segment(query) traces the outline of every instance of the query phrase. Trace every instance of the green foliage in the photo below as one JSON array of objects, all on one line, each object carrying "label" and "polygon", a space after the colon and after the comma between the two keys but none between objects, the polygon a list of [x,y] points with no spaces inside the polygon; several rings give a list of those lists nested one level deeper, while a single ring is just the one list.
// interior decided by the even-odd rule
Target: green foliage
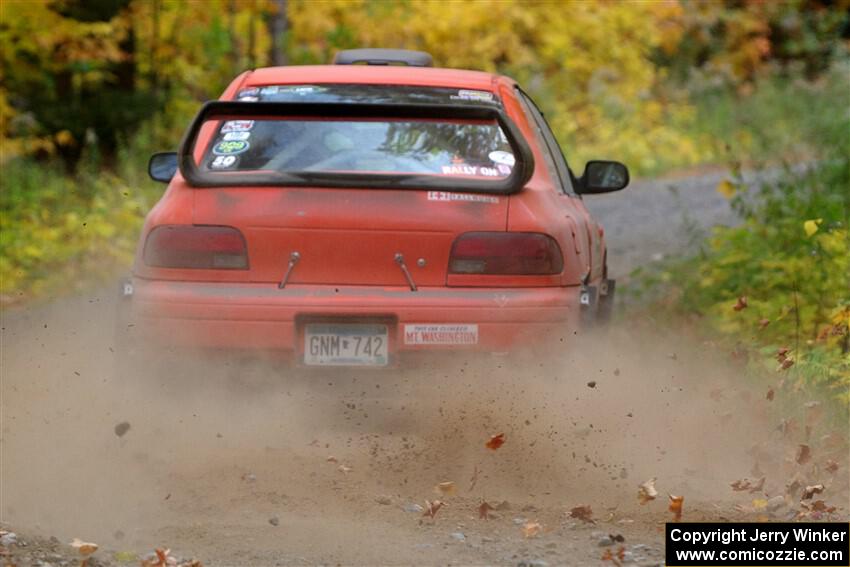
[{"label": "green foliage", "polygon": [[93,283],[105,280],[130,264],[143,217],[154,201],[155,190],[151,183],[129,183],[114,174],[106,172],[93,174],[82,172],[73,177],[65,175],[61,168],[37,163],[30,159],[18,159],[4,165],[0,203],[0,299],[4,303],[15,302],[49,294],[57,294],[77,290]]},{"label": "green foliage", "polygon": [[850,61],[846,58],[838,61],[815,81],[807,81],[799,76],[791,77],[777,74],[761,77],[745,93],[727,85],[692,85],[691,99],[694,109],[693,120],[681,126],[697,144],[716,160],[733,160],[754,162],[801,161],[810,160],[825,147],[824,138],[840,144],[844,123],[840,118],[846,115],[850,97],[846,87],[850,79]]},{"label": "green foliage", "polygon": [[[850,220],[850,116],[846,92],[842,92],[843,107],[828,115],[830,119],[814,118],[799,139],[809,142],[808,161],[787,162],[761,172],[762,182],[749,186],[741,176],[739,163],[732,163],[731,177],[718,188],[730,196],[730,204],[744,221],[739,227],[717,227],[698,256],[669,266],[662,280],[664,289],[678,300],[675,306],[703,317],[715,330],[737,342],[739,350],[745,344],[763,355],[755,359],[774,370],[778,364],[772,357],[783,347],[795,364],[785,371],[797,385],[817,385],[827,389],[845,404],[850,404]],[[846,82],[846,69],[838,75]]]}]

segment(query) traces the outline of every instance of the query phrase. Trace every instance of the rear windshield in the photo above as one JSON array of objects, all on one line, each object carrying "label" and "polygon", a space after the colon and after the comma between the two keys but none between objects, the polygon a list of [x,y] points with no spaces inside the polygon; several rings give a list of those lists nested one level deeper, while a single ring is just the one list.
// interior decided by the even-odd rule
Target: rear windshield
[{"label": "rear windshield", "polygon": [[285,173],[308,172],[337,173],[407,174],[488,179],[509,177],[515,162],[511,147],[499,124],[494,120],[390,119],[363,118],[276,117],[268,119],[219,121],[214,139],[207,148],[199,167],[206,172],[270,171]]},{"label": "rear windshield", "polygon": [[[276,117],[268,120],[232,120],[221,123],[200,164],[202,171],[249,171],[346,173],[409,174],[475,178],[503,178],[510,175],[515,159],[505,135],[496,121],[384,119],[326,119],[314,117]],[[480,90],[382,85],[330,84],[326,85],[272,85],[244,88],[237,92],[236,99],[241,102],[391,104],[413,105],[420,104],[484,105],[500,108],[502,103],[490,92]]]}]

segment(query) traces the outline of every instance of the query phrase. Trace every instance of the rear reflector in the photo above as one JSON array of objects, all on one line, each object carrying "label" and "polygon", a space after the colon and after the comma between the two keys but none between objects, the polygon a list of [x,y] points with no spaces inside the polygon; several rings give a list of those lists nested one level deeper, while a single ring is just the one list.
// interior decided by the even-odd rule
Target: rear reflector
[{"label": "rear reflector", "polygon": [[563,268],[563,258],[558,244],[552,237],[540,233],[470,232],[459,236],[454,242],[449,264],[449,272],[455,274],[539,275],[559,274]]},{"label": "rear reflector", "polygon": [[248,261],[245,240],[236,228],[220,226],[164,225],[154,228],[148,235],[144,250],[144,261],[149,266],[167,268],[210,269],[248,269]]}]

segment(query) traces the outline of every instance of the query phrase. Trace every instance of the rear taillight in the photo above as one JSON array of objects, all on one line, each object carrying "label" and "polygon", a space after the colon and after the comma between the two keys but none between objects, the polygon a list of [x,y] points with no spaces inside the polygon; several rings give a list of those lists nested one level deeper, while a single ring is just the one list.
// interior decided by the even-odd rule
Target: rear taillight
[{"label": "rear taillight", "polygon": [[561,273],[563,267],[563,258],[557,242],[550,236],[538,233],[482,232],[470,232],[459,236],[454,242],[449,264],[449,272],[455,274],[533,275],[549,275]]},{"label": "rear taillight", "polygon": [[240,231],[231,227],[217,226],[164,225],[154,228],[148,235],[144,250],[144,262],[149,266],[167,268],[212,269],[248,269],[248,261],[245,241]]}]

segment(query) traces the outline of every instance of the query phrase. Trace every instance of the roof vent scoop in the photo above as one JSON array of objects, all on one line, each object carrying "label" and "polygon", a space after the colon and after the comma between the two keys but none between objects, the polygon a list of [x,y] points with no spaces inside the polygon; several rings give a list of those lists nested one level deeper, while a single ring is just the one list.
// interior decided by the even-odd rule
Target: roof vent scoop
[{"label": "roof vent scoop", "polygon": [[385,66],[390,65],[403,65],[417,67],[433,67],[433,61],[432,56],[425,52],[409,50],[393,49],[366,48],[339,51],[335,56],[333,61],[334,65],[351,65],[360,64]]}]

